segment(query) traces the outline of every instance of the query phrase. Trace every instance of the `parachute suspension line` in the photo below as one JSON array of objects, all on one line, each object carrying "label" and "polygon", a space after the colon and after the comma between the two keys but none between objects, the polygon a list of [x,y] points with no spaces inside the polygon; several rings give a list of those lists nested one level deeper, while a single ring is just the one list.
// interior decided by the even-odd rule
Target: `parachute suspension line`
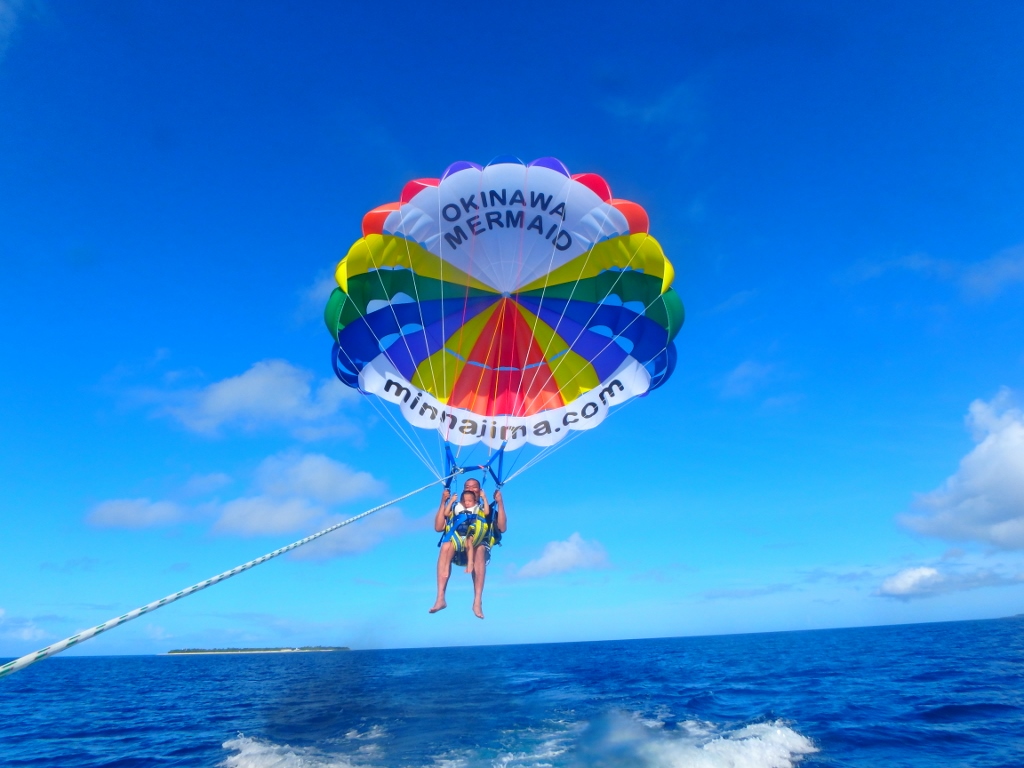
[{"label": "parachute suspension line", "polygon": [[[428,469],[436,477],[440,477],[435,465],[429,459],[430,454],[415,431],[410,431],[419,446],[419,450],[414,446],[411,439],[399,422],[397,416],[387,412],[387,405],[383,406],[383,411],[373,402],[374,398],[370,397],[371,403],[377,411],[381,414],[385,421],[400,437],[413,453]],[[360,316],[382,352],[381,340],[367,320],[365,315],[360,311]],[[349,355],[341,346],[339,340],[338,347],[345,355],[353,369],[358,369]],[[375,270],[378,274],[378,278],[385,295],[387,295],[387,290],[380,275],[380,270]],[[392,312],[396,322],[400,328],[400,323],[392,305]],[[406,345],[408,349],[408,341]]]},{"label": "parachute suspension line", "polygon": [[[485,373],[488,368],[481,366],[478,380],[476,385],[473,389],[473,398],[468,410],[472,411],[476,414],[476,408],[477,400],[480,395],[480,386],[483,382]],[[488,342],[487,353],[484,360],[490,360],[496,338],[500,340],[501,334],[501,327],[491,337]],[[461,454],[463,446],[459,445],[456,454],[456,460]],[[501,318],[501,323],[504,324],[504,311]],[[465,375],[465,369],[463,369],[463,375]]]},{"label": "parachute suspension line", "polygon": [[478,470],[483,471],[483,477],[481,481],[481,487],[489,474],[493,478],[498,489],[507,481],[504,475],[504,456],[506,443],[502,444],[499,448],[491,453],[485,463],[477,465],[459,465],[457,454],[452,452],[450,443],[445,443],[445,487],[449,490],[454,477],[462,473]]},{"label": "parachute suspension line", "polygon": [[[459,332],[459,343],[460,355],[463,351],[462,344],[464,337],[466,322],[466,307],[468,303],[470,286],[467,282],[464,298],[463,317]],[[470,243],[469,256],[465,274],[472,276],[473,272],[474,259],[477,247],[477,238],[473,237]],[[480,366],[480,374],[477,384],[473,389],[473,399],[467,410],[475,411],[480,388],[486,368]],[[484,193],[483,175],[479,177],[477,192],[482,198]],[[495,335],[489,340],[487,353],[485,360],[490,359]],[[495,281],[495,275],[488,273],[491,288],[496,288],[499,281]],[[455,456],[457,460],[461,456],[464,446],[460,444],[457,448]],[[463,357],[468,361],[473,351],[469,350]],[[460,373],[460,377],[465,376],[466,372],[465,366]]]},{"label": "parachute suspension line", "polygon": [[[411,430],[411,433],[420,447],[420,452],[413,449],[418,458],[426,465],[435,476],[439,476],[435,468],[428,458],[430,453],[422,441],[416,430]],[[386,302],[391,311],[399,331],[399,335],[404,343],[412,359],[411,349],[404,333],[401,333],[402,324],[398,317],[393,304],[389,300]],[[370,333],[376,342],[378,347],[383,354],[385,352],[380,337],[379,338],[371,325],[366,319],[366,315],[360,311],[360,315]],[[390,299],[387,288],[384,283],[381,273],[381,269],[378,268],[373,270],[377,275],[382,289],[382,293],[387,299]],[[398,425],[398,430],[405,434],[405,429]],[[413,448],[410,444],[411,440],[407,440],[406,444]],[[376,268],[378,264],[371,262]],[[411,259],[410,261],[410,272],[411,270]],[[394,421],[397,423],[397,416]],[[421,321],[422,319],[422,311],[421,313]],[[349,358],[351,364],[351,358]]]},{"label": "parachute suspension line", "polygon": [[[515,255],[517,266],[515,276],[511,284],[516,288],[515,299],[515,312],[520,313],[520,290],[525,258],[524,254],[525,234],[526,230],[521,227]],[[505,427],[509,426],[511,418],[521,416],[525,409],[519,407],[521,393],[526,377],[525,362],[523,362],[515,395],[511,402],[506,406]],[[516,318],[513,334],[512,343],[514,348],[518,350],[517,339],[517,331],[520,325],[519,318]],[[527,360],[533,344],[533,333],[527,340]],[[530,167],[527,165],[525,185],[529,188],[529,181]]]},{"label": "parachute suspension line", "polygon": [[[567,438],[551,446],[545,447],[542,451],[525,463],[522,467],[508,475],[505,480],[505,485],[517,477],[549,457],[586,433],[581,430],[576,430]],[[615,409],[610,411],[606,419],[611,417],[623,411],[625,408],[639,400],[639,398],[634,397]]]},{"label": "parachute suspension line", "polygon": [[389,412],[386,405],[378,405],[371,395],[368,399],[383,419],[399,437],[419,461],[436,477],[440,480],[441,476],[436,467],[429,457],[425,447],[416,445],[408,436],[412,430],[407,431],[397,416]]},{"label": "parachute suspension line", "polygon": [[506,479],[506,483],[510,482],[517,477],[538,464],[545,459],[567,445],[579,438],[583,433],[583,431],[573,431],[568,437],[551,446],[547,446],[525,463],[519,469],[514,472]]},{"label": "parachute suspension line", "polygon": [[[471,286],[467,280],[464,291],[461,318],[459,324],[458,333],[457,352],[463,360],[468,361],[471,355],[466,352],[463,347],[468,311],[467,312]],[[457,459],[463,446],[458,446],[455,456],[452,456],[449,439],[453,428],[450,421],[444,436],[445,442],[446,468],[450,460],[453,466],[457,466]],[[469,244],[468,262],[463,270],[466,275],[472,277],[474,256],[476,247],[476,237],[470,239]],[[466,374],[464,366],[459,372],[460,379]],[[438,222],[443,216],[443,207],[439,212]],[[441,196],[439,192],[437,204],[441,205]],[[449,403],[454,390],[454,385],[449,395]],[[478,194],[482,188],[482,179],[478,187]],[[438,239],[439,250],[444,250]],[[445,259],[441,258],[441,264],[444,265]]]},{"label": "parachute suspension line", "polygon": [[[546,278],[542,290],[538,307],[542,306],[546,295],[546,291],[549,284],[547,277],[551,272],[556,250],[554,243],[556,242],[561,231],[562,221],[558,223],[558,232],[555,236],[551,246],[550,251],[548,266],[545,274]],[[536,337],[537,326],[541,322],[539,312],[535,317],[533,325],[531,329],[531,343]],[[571,179],[568,179],[565,186],[566,192],[561,202],[567,206],[568,204],[569,190],[571,190]],[[547,360],[551,342],[553,341],[554,335],[546,344],[541,356],[542,360]],[[515,402],[519,401],[520,393],[525,377],[522,377],[516,393]],[[551,378],[550,375],[548,381],[544,382],[543,387],[546,387]],[[533,375],[536,379],[537,372]],[[557,335],[557,327],[554,330]]]},{"label": "parachute suspension line", "polygon": [[[601,239],[604,234],[604,226],[607,219],[602,222],[597,238],[594,240],[594,244],[588,249],[586,259],[579,275],[574,282],[572,289],[566,302],[566,309],[573,299],[579,284],[593,254],[594,248]],[[553,330],[554,332],[544,351],[544,357],[546,360],[550,351],[550,346],[556,337],[564,338],[559,334],[559,330],[564,314],[564,312]],[[546,386],[554,379],[555,372],[569,355],[565,355],[550,367],[548,379],[543,386]],[[586,322],[581,324],[581,329],[586,330],[589,323],[595,316],[601,304],[596,304],[590,317]],[[612,285],[612,289],[617,285],[626,270],[621,270]],[[573,346],[578,340],[583,331],[581,331],[573,341],[568,344],[568,349],[572,350]],[[580,373],[579,371],[565,382],[563,386],[570,384]],[[639,249],[636,249],[631,255],[627,264],[628,268]],[[547,281],[545,281],[544,293],[546,293]],[[548,273],[550,276],[550,268]]]},{"label": "parachute suspension line", "polygon": [[[617,335],[621,336],[623,332],[629,328],[641,318],[645,316],[646,311],[652,307],[657,301],[662,299],[663,294],[660,294],[649,303],[645,305],[643,314],[638,314],[633,318],[621,329]],[[608,342],[596,353],[595,357],[615,343],[614,338],[610,338]],[[626,270],[622,269],[612,284],[612,289],[619,283]],[[585,330],[587,324],[596,316],[598,309],[596,306],[591,315],[582,326]],[[636,255],[639,251],[638,247],[631,255],[627,263],[627,267],[631,264]],[[583,372],[579,371],[566,380],[566,384],[570,383]],[[578,277],[573,288],[573,295],[580,280]],[[552,369],[552,378],[554,373],[554,369]],[[554,367],[557,368],[561,361]],[[664,347],[661,352],[668,348]],[[589,262],[589,254],[588,259]]]},{"label": "parachute suspension line", "polygon": [[[634,318],[629,321],[622,329],[619,335],[630,327],[641,318],[645,316],[645,314],[637,314]],[[598,355],[615,343],[616,343],[613,337],[596,353]],[[644,307],[644,313],[657,301],[661,298],[661,294]],[[581,373],[578,372],[567,379],[566,383],[570,383]],[[664,352],[667,346],[660,350]],[[633,397],[630,401],[637,398]]]},{"label": "parachute suspension line", "polygon": [[140,616],[195,593],[313,541],[338,529],[411,497],[447,479],[441,478],[397,498],[368,510],[300,540],[165,597],[74,635],[63,640],[0,666],[0,678],[4,677],[89,639]]},{"label": "parachute suspension line", "polygon": [[[387,412],[387,406],[379,406],[373,397],[357,389],[368,400],[373,408],[398,436],[414,455],[428,470],[431,474],[440,480],[441,476],[437,469],[427,456],[418,449],[409,439],[404,430],[397,421],[397,417]],[[338,343],[337,348],[344,353],[351,366],[355,369],[355,365],[348,353]]]},{"label": "parachute suspension line", "polygon": [[[447,332],[445,326],[446,315],[445,310],[446,287],[444,272],[445,262],[444,258],[439,258],[439,279],[441,295],[441,305],[442,309],[440,315],[441,341],[442,347],[441,368],[443,379],[442,385],[444,389],[445,405],[450,397],[452,388],[448,384],[448,378],[449,368],[445,357],[448,341]],[[438,445],[438,455],[442,454],[442,446],[447,442],[448,434],[443,435],[443,440],[440,427],[436,432]],[[436,221],[442,221],[442,204],[440,192],[440,184],[443,179],[438,182],[437,204],[438,208]],[[466,290],[466,298],[468,301],[468,284]],[[450,426],[446,429],[450,433]],[[441,249],[439,237],[439,250]]]},{"label": "parachute suspension line", "polygon": [[[507,478],[513,476],[516,467],[525,454],[525,446],[516,451],[507,472]],[[548,446],[539,450],[542,452],[548,449]],[[532,457],[536,459],[536,456]]]},{"label": "parachute suspension line", "polygon": [[[420,318],[420,323],[424,337],[424,344],[429,353],[430,346],[427,334],[427,324],[424,317],[417,279],[417,274],[413,267],[412,260],[412,255],[409,244],[409,240],[404,236],[405,231],[404,208],[400,206],[399,211],[402,218],[401,223],[407,258],[415,297],[415,301]],[[433,355],[428,353],[427,358],[431,380],[436,385],[436,376],[433,363]],[[443,324],[444,310],[444,291],[442,282],[441,305],[441,316]],[[440,433],[435,430],[436,443],[439,451],[441,447]],[[406,342],[407,350],[409,347],[408,340]],[[444,340],[442,335],[442,345]]]}]

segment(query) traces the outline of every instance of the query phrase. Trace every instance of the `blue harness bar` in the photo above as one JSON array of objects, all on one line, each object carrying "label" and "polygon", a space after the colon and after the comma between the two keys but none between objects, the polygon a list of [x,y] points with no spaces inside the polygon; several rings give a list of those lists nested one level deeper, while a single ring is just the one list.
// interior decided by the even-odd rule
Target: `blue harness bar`
[{"label": "blue harness bar", "polygon": [[501,447],[489,457],[486,463],[478,465],[464,466],[459,465],[457,460],[452,451],[451,443],[445,442],[445,475],[447,479],[445,488],[449,490],[455,475],[477,470],[486,471],[493,478],[497,489],[501,488],[505,481],[503,474],[504,451],[506,443],[502,443]]},{"label": "blue harness bar", "polygon": [[[502,443],[501,447],[489,457],[484,464],[463,466],[459,464],[449,442],[445,442],[445,462],[446,490],[450,491],[452,482],[456,475],[478,470],[488,473],[494,480],[496,490],[500,490],[506,479],[504,475],[504,454],[506,443]],[[452,534],[464,535],[467,531],[468,525],[477,516],[464,512],[457,515],[453,514],[455,499],[448,502],[453,505],[449,509],[451,515],[438,543],[439,548]],[[485,518],[481,517],[481,522],[487,525],[494,544],[501,544],[501,533],[491,528],[496,510],[492,508],[490,514]],[[464,554],[459,543],[453,562],[464,566],[464,560],[458,563],[458,558]],[[490,558],[490,544],[488,544],[486,558]],[[486,480],[486,474],[481,484]]]}]

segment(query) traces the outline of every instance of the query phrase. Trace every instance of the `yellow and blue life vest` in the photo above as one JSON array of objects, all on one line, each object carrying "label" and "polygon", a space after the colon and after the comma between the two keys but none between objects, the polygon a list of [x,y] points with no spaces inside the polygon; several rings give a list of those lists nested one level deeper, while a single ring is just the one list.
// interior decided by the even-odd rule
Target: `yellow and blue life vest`
[{"label": "yellow and blue life vest", "polygon": [[447,541],[452,542],[456,552],[461,552],[465,550],[467,543],[477,546],[483,544],[490,546],[492,537],[488,535],[491,527],[488,520],[478,505],[468,508],[458,503],[446,520],[445,529],[440,541],[439,545]]}]

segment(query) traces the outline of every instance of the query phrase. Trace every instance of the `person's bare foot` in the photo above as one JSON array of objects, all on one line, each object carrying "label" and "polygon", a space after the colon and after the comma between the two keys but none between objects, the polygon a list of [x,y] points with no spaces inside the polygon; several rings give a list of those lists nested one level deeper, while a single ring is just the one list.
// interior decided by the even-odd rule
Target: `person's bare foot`
[{"label": "person's bare foot", "polygon": [[472,609],[474,614],[480,619],[484,619],[484,615],[482,611],[482,606],[479,602],[475,602]]},{"label": "person's bare foot", "polygon": [[464,571],[466,573],[472,573],[473,571],[473,566],[468,564]]},{"label": "person's bare foot", "polygon": [[446,601],[442,597],[435,602],[433,608],[429,609],[429,613],[433,614],[447,607]]}]

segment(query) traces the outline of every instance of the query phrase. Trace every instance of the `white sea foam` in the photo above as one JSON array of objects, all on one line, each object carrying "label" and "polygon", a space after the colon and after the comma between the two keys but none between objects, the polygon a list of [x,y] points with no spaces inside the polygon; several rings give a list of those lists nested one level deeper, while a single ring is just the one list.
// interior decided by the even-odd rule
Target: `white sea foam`
[{"label": "white sea foam", "polygon": [[671,737],[672,731],[662,731],[639,747],[637,754],[643,760],[642,764],[651,768],[790,768],[800,761],[803,756],[817,751],[811,741],[781,722],[753,724],[730,732],[710,734],[704,729],[684,730],[682,737]]},{"label": "white sea foam", "polygon": [[292,747],[286,744],[276,744],[268,740],[249,737],[240,734],[237,738],[228,741],[223,744],[223,748],[236,751],[221,764],[227,768],[369,768],[372,764],[359,761],[347,756],[329,755],[315,748]]},{"label": "white sea foam", "polygon": [[[722,727],[709,722],[685,721],[668,725],[671,721],[638,713],[612,712],[602,718],[590,722],[579,732],[569,750],[568,764],[597,767],[629,765],[638,768],[793,768],[805,755],[818,751],[812,742],[781,721],[764,722],[733,728]],[[541,765],[543,761],[533,762],[509,763],[518,766]]]},{"label": "white sea foam", "polygon": [[[635,768],[793,768],[806,755],[818,751],[812,742],[782,721],[763,722],[734,728],[721,727],[709,722],[687,721],[667,725],[666,721],[634,713],[616,712],[587,723],[550,723],[550,730],[529,729],[505,735],[515,746],[514,750],[479,752],[455,748],[425,760],[423,768],[550,768],[558,766],[601,768],[626,765]],[[293,747],[242,735],[224,744],[225,748],[236,752],[222,764],[228,768],[384,768],[389,765],[386,732],[373,727],[365,733],[346,733],[348,744],[356,749],[342,756],[314,748]],[[366,750],[366,740],[374,740],[373,748]]]}]

